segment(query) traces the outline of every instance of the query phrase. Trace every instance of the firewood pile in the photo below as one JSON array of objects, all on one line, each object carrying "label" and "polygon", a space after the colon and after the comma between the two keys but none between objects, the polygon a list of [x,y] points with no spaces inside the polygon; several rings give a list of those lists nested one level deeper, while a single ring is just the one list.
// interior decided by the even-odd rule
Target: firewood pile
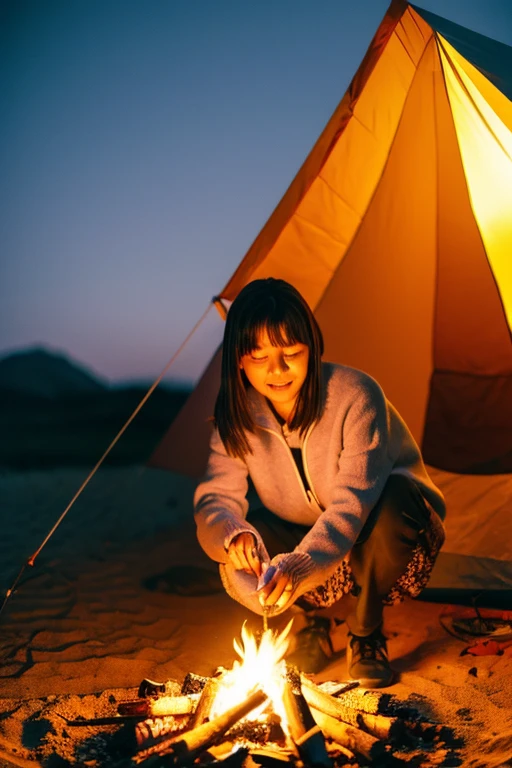
[{"label": "firewood pile", "polygon": [[[288,734],[284,732],[280,718],[273,710],[264,691],[257,687],[241,702],[216,716],[210,716],[213,702],[217,694],[222,674],[209,678],[189,673],[180,687],[172,681],[161,684],[146,680],[141,683],[136,699],[117,703],[117,722],[134,729],[134,754],[124,765],[157,768],[161,766],[212,766],[222,763],[227,767],[282,766],[330,768],[347,765],[362,766],[451,766],[460,764],[456,752],[457,741],[449,728],[431,722],[411,703],[397,701],[391,694],[360,688],[357,683],[325,683],[318,685],[294,668],[287,667],[283,698]],[[259,717],[250,718],[258,707]]]}]

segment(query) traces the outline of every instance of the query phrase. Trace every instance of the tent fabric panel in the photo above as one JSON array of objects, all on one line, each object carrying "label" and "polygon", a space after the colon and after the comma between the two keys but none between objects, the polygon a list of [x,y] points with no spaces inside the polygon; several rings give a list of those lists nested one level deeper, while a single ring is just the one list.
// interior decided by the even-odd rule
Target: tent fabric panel
[{"label": "tent fabric panel", "polygon": [[470,474],[495,474],[512,472],[512,375],[489,377],[440,371],[435,371],[431,380],[431,388],[422,447],[425,462],[449,471]]},{"label": "tent fabric panel", "polygon": [[381,180],[355,239],[328,287],[315,313],[325,335],[326,358],[362,369],[378,380],[389,399],[401,413],[419,443],[422,437],[432,363],[433,328],[436,258],[436,153],[432,70],[435,45],[431,39],[410,89],[397,133]]},{"label": "tent fabric panel", "polygon": [[[398,39],[399,24],[368,81],[364,90],[354,108],[353,117],[338,140],[321,172],[321,176],[329,187],[355,212],[359,222],[364,214],[384,167],[416,69],[410,56]],[[415,50],[415,59],[420,57]],[[351,241],[350,234],[345,240]]]},{"label": "tent fabric panel", "polygon": [[[331,278],[340,254],[344,251],[346,246],[338,241],[328,232],[307,220],[295,215],[280,235],[277,246],[273,249],[271,255],[250,275],[251,280],[267,277],[277,277],[291,282],[307,300],[312,308],[316,305]],[[335,209],[341,207],[335,196],[327,195],[326,208]]]},{"label": "tent fabric panel", "polygon": [[[254,272],[264,261],[293,215],[325,163],[337,141],[351,120],[356,105],[374,68],[378,63],[397,24],[407,8],[406,0],[393,0],[361,64],[348,89],[323,132],[282,199],[257,237],[237,269],[219,295],[232,301],[242,287],[250,280],[255,278]],[[262,274],[270,274],[274,267],[262,268]]]},{"label": "tent fabric panel", "polygon": [[328,184],[322,174],[315,179],[308,195],[304,198],[291,222],[298,226],[302,225],[306,228],[322,233],[324,238],[331,241],[333,245],[332,257],[323,259],[320,255],[320,261],[324,261],[332,274],[339,262],[339,258],[336,254],[341,249],[345,250],[351,239],[351,234],[360,223],[361,217],[352,206],[348,205],[338,191]]},{"label": "tent fabric panel", "polygon": [[446,538],[443,551],[447,553],[506,561],[512,565],[512,476],[508,474],[498,474],[493,476],[471,475],[463,475],[449,472],[428,466],[429,475],[444,495],[447,507],[447,515],[445,520]]},{"label": "tent fabric panel", "polygon": [[472,207],[498,288],[510,328],[512,328],[512,263],[510,256],[512,249],[512,133],[490,107],[463,70],[451,55],[449,47],[441,41],[441,59],[471,201]]},{"label": "tent fabric panel", "polygon": [[167,469],[178,473],[197,478],[202,476],[206,469],[209,452],[209,445],[212,428],[211,422],[221,377],[221,347],[214,355],[197,385],[188,398],[149,460],[149,465],[153,467]]},{"label": "tent fabric panel", "polygon": [[512,373],[512,347],[500,297],[473,213],[453,119],[442,72],[438,66],[435,75],[435,107],[438,142],[438,260],[434,360],[435,368],[440,370],[481,375]]},{"label": "tent fabric panel", "polygon": [[254,279],[269,276],[289,278],[290,274],[296,275],[291,281],[301,291],[312,307],[316,305],[355,234],[366,211],[386,162],[391,145],[399,123],[408,90],[415,74],[415,63],[425,46],[423,37],[416,31],[406,50],[394,31],[353,109],[353,116],[338,139],[319,175],[313,182],[291,218],[285,225],[275,245],[249,278]]},{"label": "tent fabric panel", "polygon": [[[422,595],[423,599],[443,600],[443,602],[462,603],[470,597],[474,598],[475,592],[483,596],[490,593],[504,594],[508,600],[504,604],[510,607],[510,591],[512,587],[512,563],[491,558],[484,558],[477,556],[469,556],[447,553],[440,551],[427,586]],[[441,595],[437,590],[442,590]]]},{"label": "tent fabric panel", "polygon": [[468,29],[414,5],[410,7],[428,24],[439,33],[458,51],[496,85],[496,87],[510,99],[512,99],[512,47]]}]

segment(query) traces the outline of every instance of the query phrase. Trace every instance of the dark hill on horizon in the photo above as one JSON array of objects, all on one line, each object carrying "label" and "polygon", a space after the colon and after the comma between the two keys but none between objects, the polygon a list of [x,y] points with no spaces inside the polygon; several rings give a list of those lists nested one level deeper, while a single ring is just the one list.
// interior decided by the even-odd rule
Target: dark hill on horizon
[{"label": "dark hill on horizon", "polygon": [[[0,361],[0,467],[17,471],[72,466],[93,467],[144,397],[149,387],[126,384],[110,386],[97,379],[84,368],[62,355],[32,349],[11,355]],[[142,463],[146,461],[188,397],[189,389],[174,389],[160,385],[142,408],[105,461],[105,465],[122,465]]]},{"label": "dark hill on horizon", "polygon": [[88,371],[85,366],[71,359],[63,353],[51,351],[41,346],[37,346],[11,353],[0,359],[0,389],[8,389],[14,392],[48,398],[56,398],[67,395],[90,393],[105,391],[108,387],[107,382]]}]

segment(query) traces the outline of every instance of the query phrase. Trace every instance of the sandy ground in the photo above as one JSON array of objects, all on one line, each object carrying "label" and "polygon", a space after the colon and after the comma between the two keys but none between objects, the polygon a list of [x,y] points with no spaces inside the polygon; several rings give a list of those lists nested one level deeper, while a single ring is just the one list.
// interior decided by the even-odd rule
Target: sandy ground
[{"label": "sandy ground", "polygon": [[[182,681],[187,672],[209,675],[219,664],[230,668],[235,657],[232,644],[246,618],[256,630],[260,623],[221,591],[215,569],[196,545],[191,518],[192,481],[160,471],[137,467],[100,470],[31,568],[27,569],[19,590],[12,596],[0,618],[0,765],[41,765],[50,768],[74,764],[93,766],[103,764],[84,729],[65,729],[61,714],[71,718],[115,712],[114,702],[131,698],[142,679]],[[440,764],[492,768],[512,766],[512,646],[499,653],[484,656],[460,655],[469,644],[446,633],[438,618],[451,607],[416,600],[388,610],[386,625],[391,660],[401,679],[389,690],[400,700],[412,699],[433,720],[452,728],[454,743]],[[3,592],[11,585],[22,564],[33,554],[86,475],[77,469],[0,475],[0,507],[2,519],[0,582]],[[344,651],[346,628],[342,622],[334,635],[336,654],[317,680],[346,679]],[[167,570],[186,565],[178,582]],[[342,604],[334,612],[343,618]]]}]

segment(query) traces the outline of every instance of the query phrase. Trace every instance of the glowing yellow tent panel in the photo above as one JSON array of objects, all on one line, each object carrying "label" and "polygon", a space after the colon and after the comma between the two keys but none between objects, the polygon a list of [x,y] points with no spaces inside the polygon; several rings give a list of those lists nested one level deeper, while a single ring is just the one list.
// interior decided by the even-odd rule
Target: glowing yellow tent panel
[{"label": "glowing yellow tent panel", "polygon": [[[512,107],[512,49],[401,1],[393,0],[349,88],[290,187],[219,296],[231,301],[248,281],[265,276],[281,277],[293,283],[306,297],[322,327],[326,343],[326,358],[360,368],[375,376],[411,428],[436,481],[445,492],[448,506],[447,541],[432,580],[435,586],[512,587]],[[152,464],[198,475],[204,465],[207,447],[207,418],[212,412],[219,377],[218,355],[212,362],[197,389],[153,456]]]}]

